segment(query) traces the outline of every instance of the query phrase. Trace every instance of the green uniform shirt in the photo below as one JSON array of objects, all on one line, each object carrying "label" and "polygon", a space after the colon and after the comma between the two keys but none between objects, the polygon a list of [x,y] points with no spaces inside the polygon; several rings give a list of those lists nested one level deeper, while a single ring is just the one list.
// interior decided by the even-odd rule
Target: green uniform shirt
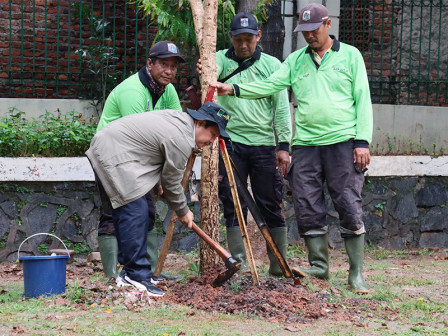
[{"label": "green uniform shirt", "polygon": [[312,59],[307,46],[291,54],[282,64],[279,70],[267,79],[256,83],[234,85],[235,94],[240,97],[251,99],[268,96],[287,87],[291,86],[298,100],[298,105],[295,117],[295,134],[293,140],[293,145],[317,146],[334,144],[352,139],[372,142],[373,118],[369,87],[364,61],[359,51],[353,47],[335,40],[333,46],[318,69]]},{"label": "green uniform shirt", "polygon": [[97,132],[101,130],[105,125],[124,116],[148,111],[169,109],[173,110],[182,111],[179,99],[176,90],[172,84],[167,85],[163,94],[158,100],[155,106],[153,106],[152,96],[148,88],[141,83],[138,72],[125,80],[116,87],[114,89],[109,95],[107,99],[97,128]]},{"label": "green uniform shirt", "polygon": [[[252,100],[245,100],[239,99],[233,96],[222,96],[218,97],[218,104],[225,108],[232,115],[227,125],[226,130],[230,136],[232,141],[252,146],[258,146],[262,145],[271,146],[275,146],[275,137],[273,127],[274,124],[279,143],[290,143],[292,134],[291,118],[287,90],[278,90],[280,92],[267,95],[268,97],[262,99]],[[262,80],[267,78],[279,68],[281,63],[275,58],[262,52],[259,58],[252,66],[230,78],[226,83],[248,83]],[[217,52],[216,57],[218,80],[224,78],[233,72],[239,66],[237,62],[225,55],[228,50],[222,50]]]}]

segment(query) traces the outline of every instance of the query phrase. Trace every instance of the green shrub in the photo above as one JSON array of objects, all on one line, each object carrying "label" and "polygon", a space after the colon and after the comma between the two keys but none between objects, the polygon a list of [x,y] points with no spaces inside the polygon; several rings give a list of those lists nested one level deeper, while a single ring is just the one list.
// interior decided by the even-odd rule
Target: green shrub
[{"label": "green shrub", "polygon": [[60,113],[54,114],[47,111],[36,119],[28,120],[23,117],[25,113],[12,108],[5,117],[1,118],[0,123],[0,157],[29,157],[33,156],[52,157],[75,156],[83,156],[85,151],[88,149],[90,142],[95,133],[97,125],[96,121],[91,119],[87,121],[82,119],[82,114],[74,111],[64,114]]}]

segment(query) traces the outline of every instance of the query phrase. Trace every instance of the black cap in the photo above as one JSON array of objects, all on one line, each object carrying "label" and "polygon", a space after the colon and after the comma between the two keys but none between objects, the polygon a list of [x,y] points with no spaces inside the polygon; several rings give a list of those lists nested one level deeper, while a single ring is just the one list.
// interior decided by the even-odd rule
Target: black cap
[{"label": "black cap", "polygon": [[191,117],[197,120],[208,120],[216,123],[219,128],[220,136],[224,138],[230,138],[230,137],[225,130],[227,123],[230,118],[230,114],[226,110],[220,106],[212,102],[206,102],[197,110],[186,108]]},{"label": "black cap", "polygon": [[161,58],[178,57],[179,61],[181,62],[185,62],[184,58],[180,55],[178,47],[172,42],[168,41],[162,41],[154,44],[151,48],[149,54],[149,58],[154,58],[152,57]]},{"label": "black cap", "polygon": [[235,36],[244,33],[248,33],[256,35],[258,34],[258,23],[256,19],[253,14],[245,12],[240,12],[233,17],[231,21],[230,28],[230,32],[231,36]]}]

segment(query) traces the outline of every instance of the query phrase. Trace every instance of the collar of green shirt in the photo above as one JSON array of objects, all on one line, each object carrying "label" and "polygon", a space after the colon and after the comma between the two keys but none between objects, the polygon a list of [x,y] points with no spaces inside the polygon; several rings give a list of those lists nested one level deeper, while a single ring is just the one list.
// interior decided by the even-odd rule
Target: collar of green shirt
[{"label": "collar of green shirt", "polygon": [[[310,56],[316,66],[317,70],[320,67],[321,63],[325,57],[328,52],[328,50],[320,62],[314,58],[314,52],[309,45],[304,53],[306,53],[310,54]],[[336,39],[334,35],[330,35],[330,39],[331,37],[333,40],[333,44],[329,50],[331,49],[337,52],[340,48],[340,42]]]},{"label": "collar of green shirt", "polygon": [[254,59],[255,61],[260,59],[261,55],[261,51],[259,47],[257,46],[252,57],[245,60],[241,60],[236,56],[233,45],[232,47],[229,48],[225,54],[225,56],[237,62],[239,65],[245,61],[247,61],[251,59]]}]

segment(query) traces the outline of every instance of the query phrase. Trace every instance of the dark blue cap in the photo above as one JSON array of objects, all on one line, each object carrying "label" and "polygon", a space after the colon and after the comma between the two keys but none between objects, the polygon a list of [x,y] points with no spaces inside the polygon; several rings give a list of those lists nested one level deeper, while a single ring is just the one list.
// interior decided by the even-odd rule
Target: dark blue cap
[{"label": "dark blue cap", "polygon": [[230,137],[225,130],[227,125],[228,120],[230,119],[230,115],[225,109],[218,105],[212,102],[206,102],[197,110],[186,108],[191,117],[197,120],[208,120],[216,123],[219,128],[220,136],[224,138],[230,138]]},{"label": "dark blue cap", "polygon": [[231,21],[230,28],[230,32],[231,36],[235,36],[244,33],[249,33],[254,35],[258,35],[258,23],[254,15],[250,13],[244,12],[240,12],[233,17]]},{"label": "dark blue cap", "polygon": [[185,62],[184,58],[180,55],[178,47],[172,42],[168,41],[164,41],[158,42],[153,45],[150,50],[149,54],[149,58],[154,58],[152,57],[161,58],[178,57],[179,61],[181,62]]}]

